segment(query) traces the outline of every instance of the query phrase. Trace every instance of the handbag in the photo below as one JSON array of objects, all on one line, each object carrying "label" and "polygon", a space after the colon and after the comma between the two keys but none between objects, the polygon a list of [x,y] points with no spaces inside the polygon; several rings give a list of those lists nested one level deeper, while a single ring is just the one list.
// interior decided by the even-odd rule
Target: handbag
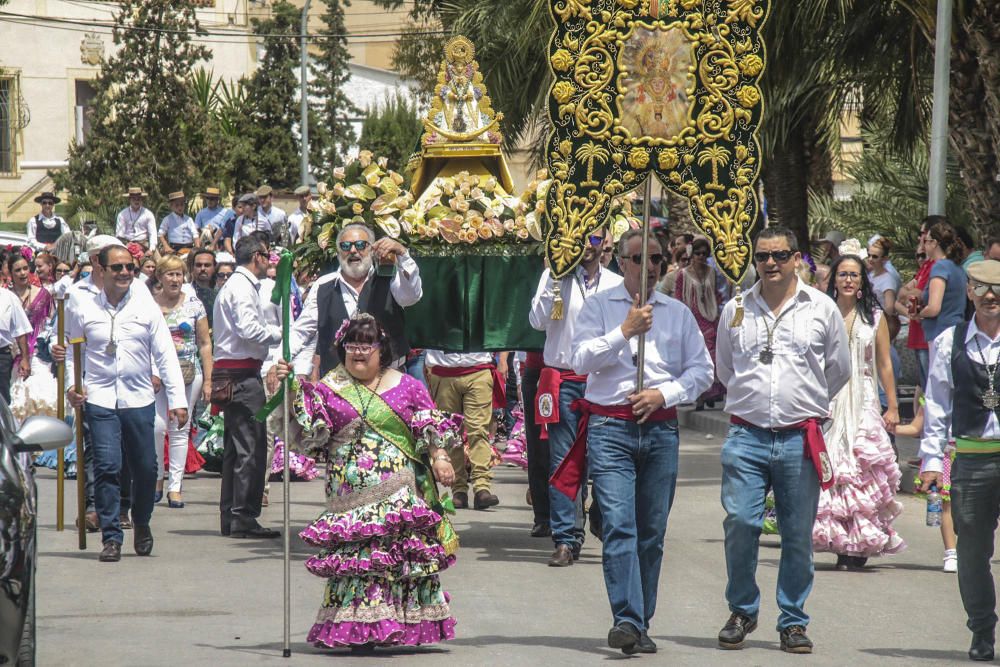
[{"label": "handbag", "polygon": [[210,404],[223,407],[232,401],[233,391],[233,382],[231,378],[223,374],[213,373],[211,385]]},{"label": "handbag", "polygon": [[192,383],[196,374],[196,366],[194,362],[189,360],[179,360],[181,370],[184,384],[189,385]]}]

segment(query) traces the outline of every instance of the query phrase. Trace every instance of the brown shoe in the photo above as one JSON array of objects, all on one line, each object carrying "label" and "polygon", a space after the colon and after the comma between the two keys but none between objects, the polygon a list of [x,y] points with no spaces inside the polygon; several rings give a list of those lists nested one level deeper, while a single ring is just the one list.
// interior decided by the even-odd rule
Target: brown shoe
[{"label": "brown shoe", "polygon": [[455,492],[452,499],[455,509],[468,509],[468,494],[465,492]]},{"label": "brown shoe", "polygon": [[102,551],[99,556],[99,562],[118,562],[121,558],[121,546],[118,542],[110,541],[105,543]]},{"label": "brown shoe", "polygon": [[567,567],[573,565],[574,560],[571,548],[567,545],[563,544],[558,544],[548,563],[549,567]]},{"label": "brown shoe", "polygon": [[483,489],[484,490],[477,491],[474,498],[474,508],[477,510],[483,510],[498,505],[499,501],[498,497],[487,490]]},{"label": "brown shoe", "polygon": [[119,515],[120,527],[123,530],[128,530],[133,528],[133,524],[129,517],[128,513],[123,513]]},{"label": "brown shoe", "polygon": [[265,492],[262,497],[261,507],[269,507],[269,499],[268,494],[269,493]]},{"label": "brown shoe", "polygon": [[[88,533],[94,533],[99,531],[98,516],[96,511],[88,511],[85,515],[85,528]],[[75,526],[79,527],[79,519],[77,519],[74,524]]]}]

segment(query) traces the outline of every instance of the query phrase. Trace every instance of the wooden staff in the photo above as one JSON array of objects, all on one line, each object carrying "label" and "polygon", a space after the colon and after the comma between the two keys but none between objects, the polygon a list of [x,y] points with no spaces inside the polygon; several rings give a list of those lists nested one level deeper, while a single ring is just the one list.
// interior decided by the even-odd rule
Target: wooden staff
[{"label": "wooden staff", "polygon": [[[57,452],[57,506],[56,531],[64,531],[65,494],[64,489],[65,475],[64,456],[65,452],[64,448],[59,448]],[[65,361],[58,362],[56,375],[57,383],[57,416],[60,421],[64,421],[66,416],[65,411]],[[65,298],[57,298],[57,342],[60,347],[65,347]],[[82,467],[82,460],[78,458],[78,469]],[[79,445],[77,449],[79,454]]]},{"label": "wooden staff", "polygon": [[[84,441],[83,410],[81,406],[75,408],[75,420],[77,455],[77,492],[78,514],[77,524],[78,534],[78,547],[81,551],[86,549],[86,509],[85,486]],[[73,346],[74,364],[74,391],[78,394],[83,394],[82,374],[83,361],[82,356],[82,344],[85,338],[78,338],[70,341]]]},{"label": "wooden staff", "polygon": [[[640,271],[640,307],[647,303],[649,247],[649,235],[651,208],[652,184],[654,177],[651,173],[647,178],[645,186],[643,209],[641,256],[642,265]],[[637,369],[636,392],[641,392],[644,388],[644,369],[646,334],[641,333],[638,340],[636,360]]]}]

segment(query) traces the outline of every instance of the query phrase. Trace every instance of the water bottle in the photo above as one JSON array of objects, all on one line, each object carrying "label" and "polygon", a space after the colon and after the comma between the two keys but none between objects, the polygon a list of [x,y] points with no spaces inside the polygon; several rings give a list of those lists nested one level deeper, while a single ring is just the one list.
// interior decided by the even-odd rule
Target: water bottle
[{"label": "water bottle", "polygon": [[930,527],[939,527],[942,522],[942,515],[943,507],[942,498],[935,484],[931,484],[930,491],[927,496],[926,517],[926,525]]}]

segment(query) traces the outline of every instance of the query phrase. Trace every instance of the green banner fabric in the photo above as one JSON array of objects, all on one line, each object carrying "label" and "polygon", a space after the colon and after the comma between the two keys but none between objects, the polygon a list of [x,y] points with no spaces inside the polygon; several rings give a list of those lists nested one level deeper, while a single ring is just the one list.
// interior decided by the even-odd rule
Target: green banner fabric
[{"label": "green banner fabric", "polygon": [[496,351],[524,351],[541,350],[544,344],[544,334],[532,328],[528,320],[530,305],[543,269],[542,257],[535,255],[505,256],[457,255],[447,257],[415,256],[423,284],[423,296],[417,304],[406,309],[407,336],[411,347],[443,350],[449,352]]}]

